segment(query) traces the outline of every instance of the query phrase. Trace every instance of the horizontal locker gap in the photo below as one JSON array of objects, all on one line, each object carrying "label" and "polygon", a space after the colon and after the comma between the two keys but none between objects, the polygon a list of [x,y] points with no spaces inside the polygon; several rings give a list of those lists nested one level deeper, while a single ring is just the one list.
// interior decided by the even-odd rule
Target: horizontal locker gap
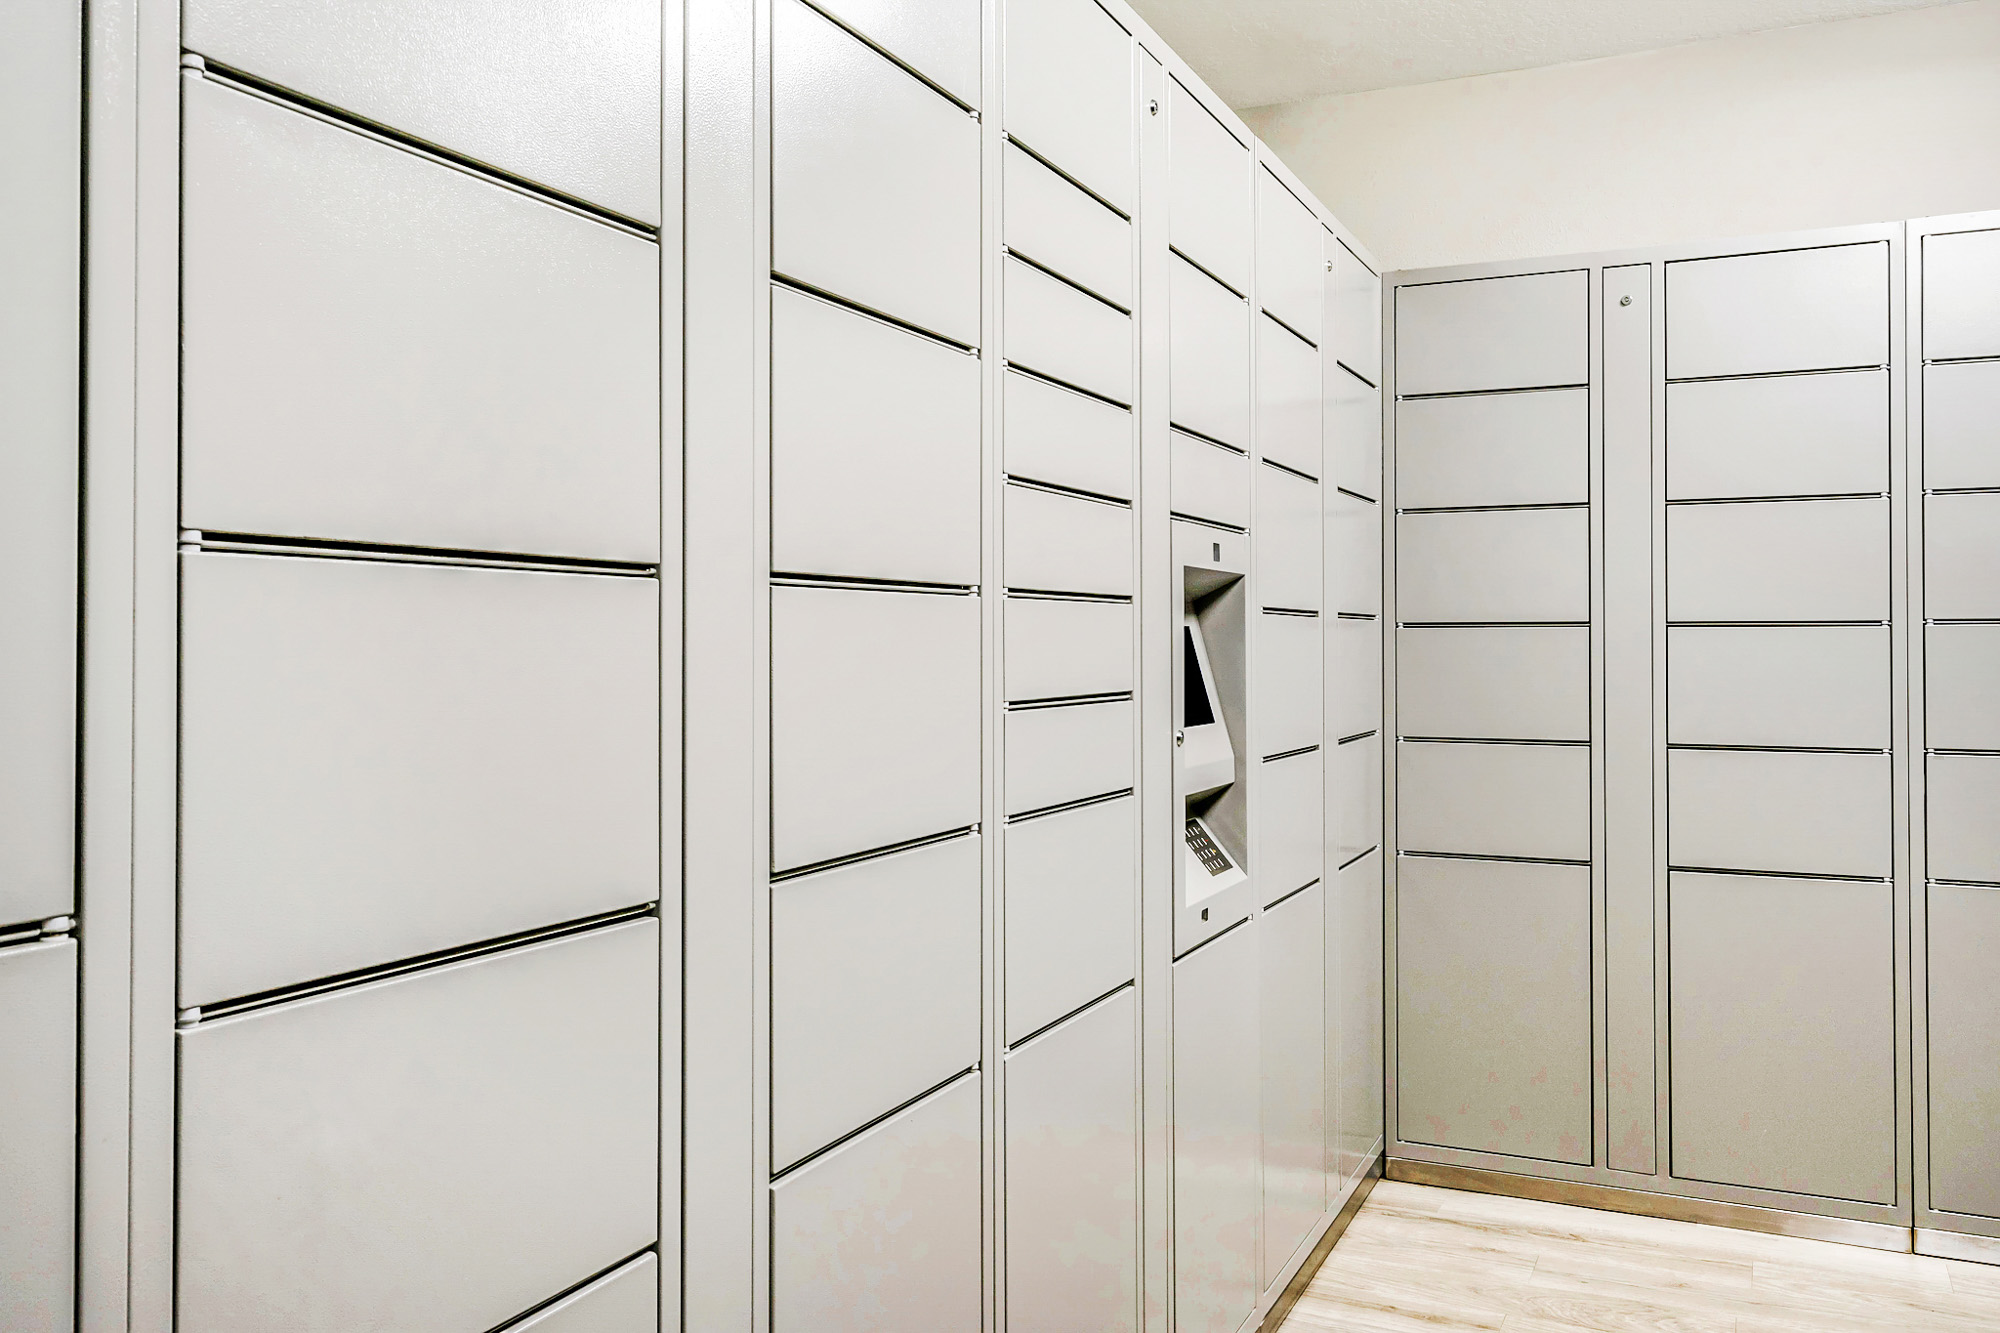
[{"label": "horizontal locker gap", "polygon": [[981,118],[977,109],[888,50],[845,22],[813,0],[802,0],[814,12],[964,112],[976,122]]},{"label": "horizontal locker gap", "polygon": [[50,940],[68,939],[73,935],[73,925],[58,929],[48,929],[44,923],[32,922],[20,925],[0,928],[0,950]]},{"label": "horizontal locker gap", "polygon": [[1439,399],[1491,397],[1585,389],[1590,387],[1588,382],[1526,386],[1506,388],[1449,391],[1397,395],[1397,402],[1424,401]]},{"label": "horizontal locker gap", "polygon": [[649,1254],[657,1254],[657,1245],[650,1245],[615,1262],[495,1327],[488,1333],[506,1333],[510,1330],[517,1329],[531,1319],[595,1283],[632,1264]]},{"label": "horizontal locker gap", "polygon": [[773,571],[769,579],[774,586],[838,588],[846,590],[883,591],[952,596],[977,596],[980,590],[978,585],[940,584],[909,580],[879,579],[780,571]]},{"label": "horizontal locker gap", "polygon": [[1177,964],[1201,949],[1210,945],[1248,924],[1250,918],[1247,914],[1214,934],[1200,941],[1181,953],[1174,956],[1171,961]]},{"label": "horizontal locker gap", "polygon": [[1169,249],[1171,253],[1223,288],[1239,300],[1247,301],[1247,295],[1178,248],[1170,244]]},{"label": "horizontal locker gap", "polygon": [[1974,757],[1993,757],[2000,756],[2000,749],[1955,747],[1934,747],[1926,749],[1925,753],[1931,755]]},{"label": "horizontal locker gap", "polygon": [[885,857],[907,851],[951,841],[978,833],[980,827],[976,824],[827,859],[784,870],[773,870],[769,881],[774,885],[825,871]]},{"label": "horizontal locker gap", "polygon": [[206,552],[306,557],[394,563],[525,570],[621,577],[656,578],[657,564],[599,561],[580,558],[512,554],[458,549],[219,532],[184,528],[179,536],[182,549]]},{"label": "horizontal locker gap", "polygon": [[214,83],[322,121],[531,198],[583,218],[658,243],[658,228],[486,163],[220,63],[193,52],[183,52],[181,66]]},{"label": "horizontal locker gap", "polygon": [[1358,370],[1351,366],[1343,360],[1336,358],[1336,366],[1371,389],[1378,389],[1379,385],[1376,380],[1372,380]]},{"label": "horizontal locker gap", "polygon": [[1586,748],[1593,743],[1587,739],[1547,739],[1458,737],[1407,735],[1398,734],[1398,743],[1528,746]]},{"label": "horizontal locker gap", "polygon": [[1046,383],[1052,386],[1070,391],[1129,412],[1132,406],[1129,402],[1076,384],[1059,377],[1006,358],[1003,363],[1006,369]]},{"label": "horizontal locker gap", "polygon": [[205,1023],[386,980],[514,950],[526,946],[588,933],[602,928],[657,915],[657,901],[425,954],[311,981],[183,1009],[178,1014],[176,1027],[184,1031]]},{"label": "horizontal locker gap", "polygon": [[1337,747],[1372,738],[1380,734],[1378,730],[1370,730],[1339,738],[1336,742]]},{"label": "horizontal locker gap", "polygon": [[[2000,618],[1988,617],[1976,618],[1927,618],[1922,622],[1927,626],[1975,626],[2000,624]],[[1885,622],[1869,622],[1873,623],[1887,623]]]},{"label": "horizontal locker gap", "polygon": [[1222,440],[1203,431],[1174,422],[1170,418],[1169,427],[1170,432],[1181,434],[1221,448],[1238,455],[1247,457],[1249,453],[1246,449]]},{"label": "horizontal locker gap", "polygon": [[1404,621],[1396,623],[1398,628],[1409,629],[1493,628],[1591,628],[1591,621],[1493,621],[1433,622]]},{"label": "horizontal locker gap", "polygon": [[1298,895],[1321,883],[1318,877],[1306,883],[1283,893],[1279,896],[1264,904],[1262,910],[1268,911]]},{"label": "horizontal locker gap", "polygon": [[1320,614],[1317,610],[1276,606],[1265,606],[1260,609],[1266,615],[1297,618],[1316,619]]},{"label": "horizontal locker gap", "polygon": [[1317,350],[1319,346],[1317,342],[1308,337],[1270,309],[1261,307],[1261,314],[1308,346]]},{"label": "horizontal locker gap", "polygon": [[1978,486],[1976,487],[1948,487],[1928,488],[1923,492],[1927,496],[1977,495],[1990,494],[2000,494],[2000,486]]},{"label": "horizontal locker gap", "polygon": [[1670,620],[1666,622],[1668,628],[1841,628],[1888,627],[1890,622],[1883,620],[1739,620],[1721,621],[1699,620]]},{"label": "horizontal locker gap", "polygon": [[2000,354],[1986,354],[1973,356],[1934,358],[1924,358],[1922,364],[1927,365],[1950,365],[1988,363],[2000,361]]},{"label": "horizontal locker gap", "polygon": [[1398,857],[1410,858],[1578,867],[1588,867],[1593,863],[1586,859],[1447,852],[1420,851],[1400,848],[1397,853]]},{"label": "horizontal locker gap", "polygon": [[1369,613],[1345,612],[1336,612],[1336,618],[1341,620],[1371,622],[1379,619],[1375,614]]},{"label": "horizontal locker gap", "polygon": [[1879,747],[1808,746],[1804,745],[1766,745],[1676,742],[1670,741],[1667,748],[1671,751],[1694,751],[1744,753],[1781,753],[1859,755],[1888,755],[1893,751]]},{"label": "horizontal locker gap", "polygon": [[1889,884],[1893,882],[1889,877],[1862,875],[1847,875],[1819,872],[1767,870],[1730,867],[1714,867],[1674,864],[1670,863],[1667,868],[1670,872],[1718,875],[1751,878],[1784,878],[1849,883]]},{"label": "horizontal locker gap", "polygon": [[1086,807],[1106,803],[1133,795],[1134,789],[1130,787],[1110,791],[1011,814],[1006,817],[1006,824],[1013,825]]},{"label": "horizontal locker gap", "polygon": [[979,1070],[977,1063],[959,1070],[907,1100],[774,1173],[771,1178],[771,1185],[776,1186],[786,1177],[822,1158],[873,1129]]},{"label": "horizontal locker gap", "polygon": [[1262,762],[1271,763],[1294,757],[1310,754],[1319,751],[1321,747],[1316,744],[1292,748],[1264,756]]},{"label": "horizontal locker gap", "polygon": [[1785,503],[1887,499],[1891,497],[1885,492],[1863,492],[1859,493],[1829,493],[1720,497],[1669,498],[1664,503],[1669,507],[1711,506],[1720,505]]},{"label": "horizontal locker gap", "polygon": [[979,357],[978,348],[943,335],[774,269],[770,277],[773,284],[887,325],[973,357]]},{"label": "horizontal locker gap", "polygon": [[1582,501],[1415,507],[1399,508],[1398,515],[1421,515],[1467,513],[1588,510],[1590,501]]},{"label": "horizontal locker gap", "polygon": [[1319,478],[1298,468],[1293,467],[1273,459],[1260,455],[1259,459],[1262,464],[1273,469],[1313,483],[1318,484]]},{"label": "horizontal locker gap", "polygon": [[1053,267],[1011,246],[1003,245],[1002,250],[1003,254],[1108,307],[1129,318],[1133,313],[1130,308],[1104,295]]},{"label": "horizontal locker gap", "polygon": [[1708,383],[1795,378],[1814,375],[1827,375],[1879,371],[1889,368],[1878,364],[1858,364],[1845,366],[1685,377],[1667,377],[1666,384]]},{"label": "horizontal locker gap", "polygon": [[1942,886],[2000,890],[2000,882],[1993,882],[1954,878],[1945,878],[1940,877],[1927,879],[1927,884]]},{"label": "horizontal locker gap", "polygon": [[1131,605],[1134,599],[1131,595],[1081,593],[1007,588],[1006,595],[1009,599],[1031,601],[1085,602],[1106,605]]},{"label": "horizontal locker gap", "polygon": [[[1412,290],[1437,286],[1454,286],[1493,280],[1489,277],[1471,276],[1445,279],[1427,279],[1419,281],[1397,280],[1389,283],[1391,292],[1398,293],[1404,290]],[[1547,270],[1533,269],[1527,272],[1499,275],[1507,277],[1552,276],[1574,273],[1588,274],[1589,266]]]},{"label": "horizontal locker gap", "polygon": [[1028,479],[1009,473],[1006,478],[1007,484],[1021,488],[1097,503],[1129,510],[1134,507],[1129,499],[1121,499],[1061,484]]},{"label": "horizontal locker gap", "polygon": [[1379,505],[1379,497],[1371,497],[1342,486],[1337,486],[1336,490],[1340,494],[1371,505]]},{"label": "horizontal locker gap", "polygon": [[1371,846],[1340,863],[1336,867],[1336,872],[1349,868],[1379,850],[1380,844]]},{"label": "horizontal locker gap", "polygon": [[1026,700],[1009,700],[1004,708],[1010,712],[1026,712],[1073,706],[1128,701],[1134,697],[1132,691],[1128,690],[1064,696],[1056,696]]},{"label": "horizontal locker gap", "polygon": [[1130,979],[1091,999],[1007,1045],[1006,1052],[1012,1054],[1056,1028],[1062,1026],[1093,1008],[1133,987],[1135,983]]},{"label": "horizontal locker gap", "polygon": [[1249,529],[1177,511],[1170,511],[1170,518],[1177,520],[1195,524],[1237,536],[1247,535]]},{"label": "horizontal locker gap", "polygon": [[1131,221],[1130,215],[1122,208],[1112,202],[1009,131],[1003,131],[1003,138],[1008,142],[1127,222]]}]

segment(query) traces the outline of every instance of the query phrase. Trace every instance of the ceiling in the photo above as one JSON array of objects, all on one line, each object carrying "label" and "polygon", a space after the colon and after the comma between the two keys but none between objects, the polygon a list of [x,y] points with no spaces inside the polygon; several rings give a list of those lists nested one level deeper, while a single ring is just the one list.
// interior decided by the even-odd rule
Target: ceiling
[{"label": "ceiling", "polygon": [[1720,36],[1925,7],[1948,0],[1130,0],[1137,11],[1232,107],[1245,108],[1320,96],[1436,81],[1648,50]]}]

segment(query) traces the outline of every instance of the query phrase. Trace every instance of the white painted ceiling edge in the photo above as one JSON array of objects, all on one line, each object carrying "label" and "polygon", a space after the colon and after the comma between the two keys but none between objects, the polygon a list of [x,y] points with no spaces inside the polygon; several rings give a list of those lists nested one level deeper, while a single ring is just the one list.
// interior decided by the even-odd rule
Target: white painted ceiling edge
[{"label": "white painted ceiling edge", "polygon": [[1404,86],[1658,49],[1719,37],[1933,6],[1956,0],[1131,0],[1134,8],[1231,107],[1241,110],[1335,94]]}]

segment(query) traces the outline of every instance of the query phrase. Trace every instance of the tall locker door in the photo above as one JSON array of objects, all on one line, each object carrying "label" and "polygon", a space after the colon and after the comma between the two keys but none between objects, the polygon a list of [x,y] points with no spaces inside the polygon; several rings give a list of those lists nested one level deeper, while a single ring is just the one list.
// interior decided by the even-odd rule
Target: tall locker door
[{"label": "tall locker door", "polygon": [[1250,1313],[1262,1287],[1258,1265],[1260,1096],[1258,941],[1256,926],[1246,922],[1203,944],[1173,964],[1174,1098],[1174,1276],[1178,1328],[1191,1333],[1234,1333]]},{"label": "tall locker door", "polygon": [[1324,890],[1317,882],[1265,910],[1258,920],[1262,1115],[1263,1258],[1260,1282],[1266,1288],[1280,1276],[1327,1206],[1326,1154],[1325,1059],[1327,1025]]},{"label": "tall locker door", "polygon": [[1328,1095],[1331,1185],[1336,1189],[1351,1187],[1384,1147],[1384,970],[1383,855],[1377,847],[1337,870],[1327,911],[1330,1006],[1334,1017],[1329,1047],[1335,1051]]},{"label": "tall locker door", "polygon": [[14,1333],[63,1333],[72,1328],[74,1294],[77,1015],[77,944],[68,938],[0,945],[0,1201],[0,1326]]}]

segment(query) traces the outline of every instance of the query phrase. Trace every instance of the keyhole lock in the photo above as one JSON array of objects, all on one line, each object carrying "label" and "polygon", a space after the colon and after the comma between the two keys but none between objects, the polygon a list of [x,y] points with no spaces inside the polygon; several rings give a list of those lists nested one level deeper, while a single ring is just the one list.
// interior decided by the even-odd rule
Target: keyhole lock
[{"label": "keyhole lock", "polygon": [[1178,748],[1184,744],[1185,734],[1183,730],[1176,730],[1175,735],[1175,743]]},{"label": "keyhole lock", "polygon": [[1621,307],[1629,307],[1632,303],[1633,298],[1629,295],[1622,296],[1619,303]]},{"label": "keyhole lock", "polygon": [[1157,116],[1159,109],[1159,102],[1155,99],[1148,99],[1148,111],[1149,115]]}]

